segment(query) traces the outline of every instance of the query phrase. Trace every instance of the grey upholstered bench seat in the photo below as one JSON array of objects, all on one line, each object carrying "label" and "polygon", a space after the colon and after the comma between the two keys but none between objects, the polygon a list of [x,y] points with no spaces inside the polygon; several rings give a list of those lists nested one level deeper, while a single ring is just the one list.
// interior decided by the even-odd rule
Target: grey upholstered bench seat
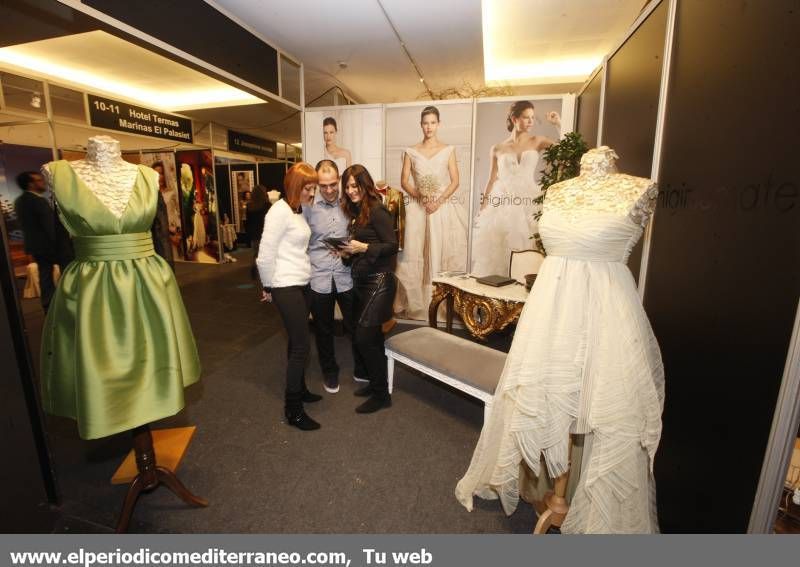
[{"label": "grey upholstered bench seat", "polygon": [[483,401],[485,405],[485,416],[488,416],[494,392],[505,364],[506,354],[483,345],[428,327],[422,327],[394,335],[385,341],[385,350],[388,362],[388,385],[390,393],[393,389],[394,367],[395,360]]}]

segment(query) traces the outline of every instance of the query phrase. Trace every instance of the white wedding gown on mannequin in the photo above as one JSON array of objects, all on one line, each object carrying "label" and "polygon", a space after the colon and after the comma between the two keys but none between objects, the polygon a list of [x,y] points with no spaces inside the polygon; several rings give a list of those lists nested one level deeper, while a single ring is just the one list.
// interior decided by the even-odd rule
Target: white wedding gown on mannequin
[{"label": "white wedding gown on mannequin", "polygon": [[496,275],[508,275],[511,250],[523,250],[535,248],[532,236],[538,230],[534,215],[537,206],[533,201],[541,195],[541,188],[535,181],[541,155],[536,150],[525,150],[518,159],[515,153],[502,153],[497,156],[497,178],[488,197],[489,202],[476,218],[473,240],[472,273],[478,276]]},{"label": "white wedding gown on mannequin", "polygon": [[[491,413],[484,425],[469,468],[455,490],[458,500],[471,511],[474,497],[499,498],[507,515],[516,508],[519,496],[519,467],[523,459],[537,477],[545,472],[540,466],[542,456],[551,479],[569,471],[569,433],[586,434],[579,482],[561,531],[565,533],[649,533],[658,531],[652,464],[660,437],[664,389],[664,375],[660,352],[626,261],[643,232],[657,193],[653,185],[639,199],[625,207],[629,214],[583,210],[577,200],[563,208],[550,206],[550,194],[538,227],[548,254],[523,309],[493,403]],[[620,175],[621,182],[642,179]]]},{"label": "white wedding gown on mannequin", "polygon": [[439,196],[450,185],[449,158],[456,149],[452,146],[446,146],[429,158],[412,147],[405,149],[411,161],[411,173],[415,188],[424,194],[419,203],[412,200],[406,207],[405,241],[403,250],[399,253],[396,274],[401,286],[401,295],[406,298],[405,315],[417,319],[427,319],[432,292],[431,279],[443,271],[465,271],[466,267],[468,227],[466,207],[458,200],[459,189],[431,215],[424,210],[425,199],[432,199]]}]

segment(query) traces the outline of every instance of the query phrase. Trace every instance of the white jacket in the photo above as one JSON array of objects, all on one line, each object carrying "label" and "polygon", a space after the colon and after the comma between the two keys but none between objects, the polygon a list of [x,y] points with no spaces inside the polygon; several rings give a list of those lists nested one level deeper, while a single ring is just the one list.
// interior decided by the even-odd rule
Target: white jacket
[{"label": "white jacket", "polygon": [[285,200],[281,199],[272,206],[266,214],[263,232],[256,264],[264,287],[271,288],[308,285],[310,279],[311,269],[310,259],[307,252],[311,231],[303,215],[294,213]]}]

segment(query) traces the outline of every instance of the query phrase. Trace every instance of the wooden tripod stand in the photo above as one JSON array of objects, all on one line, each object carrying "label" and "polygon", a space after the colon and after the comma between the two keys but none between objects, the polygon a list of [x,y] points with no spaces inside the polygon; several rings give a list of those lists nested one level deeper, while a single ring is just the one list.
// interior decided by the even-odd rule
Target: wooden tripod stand
[{"label": "wooden tripod stand", "polygon": [[130,484],[117,525],[116,533],[126,533],[137,499],[142,492],[149,492],[155,490],[161,483],[168,488],[186,503],[198,507],[204,507],[208,505],[208,501],[191,493],[177,477],[175,473],[166,468],[157,465],[152,435],[149,425],[144,425],[133,429],[133,442],[136,462],[138,473]]}]

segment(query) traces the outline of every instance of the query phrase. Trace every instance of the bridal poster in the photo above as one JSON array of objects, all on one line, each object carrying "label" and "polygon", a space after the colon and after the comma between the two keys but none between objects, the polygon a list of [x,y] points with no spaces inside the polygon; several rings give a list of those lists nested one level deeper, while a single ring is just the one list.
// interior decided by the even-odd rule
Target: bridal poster
[{"label": "bridal poster", "polygon": [[534,248],[533,234],[538,231],[534,216],[540,206],[534,202],[541,193],[539,182],[544,165],[543,152],[548,146],[558,142],[562,135],[573,128],[574,97],[570,96],[510,97],[479,100],[476,105],[472,197],[472,223],[470,271],[475,276],[508,275],[511,251]]},{"label": "bridal poster", "polygon": [[346,167],[356,163],[364,165],[376,182],[383,176],[383,107],[379,105],[356,105],[344,107],[330,107],[305,111],[304,160],[313,166],[323,159],[330,159],[336,163],[341,174]]},{"label": "bridal poster", "polygon": [[397,317],[408,319],[427,320],[432,290],[431,279],[443,272],[466,271],[467,265],[469,224],[472,126],[473,105],[471,101],[435,101],[386,106],[386,151],[385,168],[387,185],[402,192],[405,206],[405,224],[402,249],[398,255],[396,274],[399,282],[395,306]]}]

